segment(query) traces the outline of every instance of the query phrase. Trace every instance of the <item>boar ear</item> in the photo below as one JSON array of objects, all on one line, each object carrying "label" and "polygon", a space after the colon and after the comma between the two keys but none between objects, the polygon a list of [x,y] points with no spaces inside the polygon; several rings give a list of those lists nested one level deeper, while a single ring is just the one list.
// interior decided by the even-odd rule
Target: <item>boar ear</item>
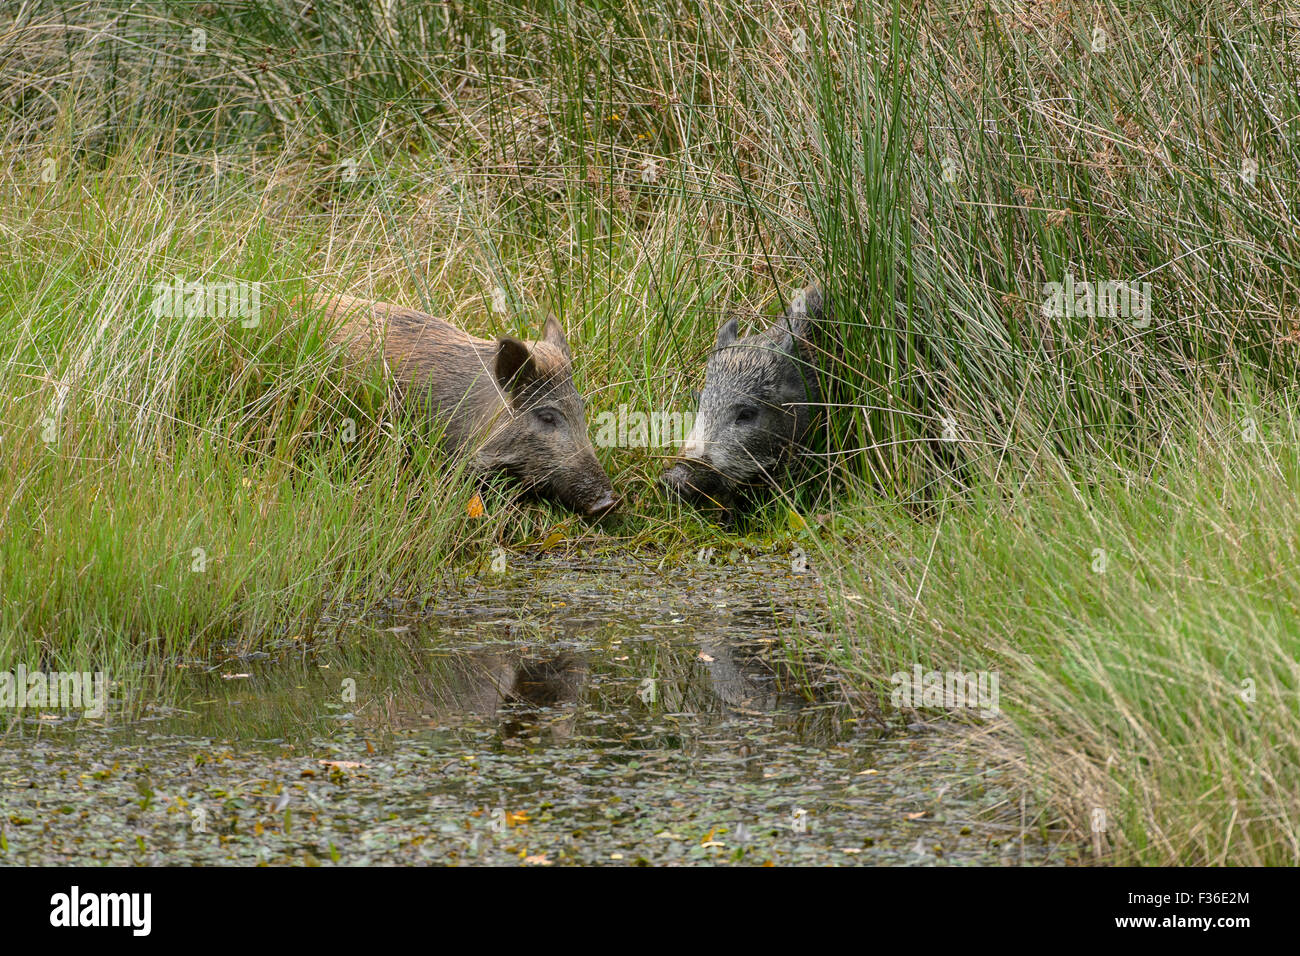
[{"label": "boar ear", "polygon": [[722,326],[719,330],[715,346],[715,349],[721,349],[732,344],[736,340],[738,332],[738,319],[732,318]]},{"label": "boar ear", "polygon": [[775,330],[777,339],[782,350],[793,355],[797,352],[798,342],[806,339],[809,329],[809,323],[806,318],[802,318],[790,315],[785,315],[777,322]]},{"label": "boar ear", "polygon": [[568,343],[561,324],[553,314],[549,314],[543,328],[543,340],[557,347],[568,358],[572,358]]},{"label": "boar ear", "polygon": [[791,304],[791,314],[800,315],[807,319],[814,320],[821,318],[825,309],[825,299],[820,283],[813,282],[796,294],[795,299]]},{"label": "boar ear", "polygon": [[786,311],[777,324],[777,330],[784,350],[793,354],[796,348],[796,340],[806,340],[811,332],[813,322],[821,318],[824,313],[824,300],[820,285],[812,284],[797,292],[792,298]]},{"label": "boar ear", "polygon": [[502,389],[508,392],[515,390],[532,381],[537,375],[536,367],[527,345],[519,339],[511,337],[502,337],[498,342],[494,372],[498,383]]}]

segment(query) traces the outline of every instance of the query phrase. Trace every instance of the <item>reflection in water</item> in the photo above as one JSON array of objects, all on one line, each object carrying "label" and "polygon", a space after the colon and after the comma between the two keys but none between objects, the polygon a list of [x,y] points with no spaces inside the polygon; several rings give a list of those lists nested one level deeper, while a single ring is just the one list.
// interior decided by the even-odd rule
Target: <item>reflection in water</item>
[{"label": "reflection in water", "polygon": [[[41,821],[8,837],[15,862],[82,859],[119,863],[234,862],[507,862],[540,855],[553,862],[764,862],[990,862],[1004,859],[1003,836],[1026,829],[1025,820],[978,822],[983,809],[1020,806],[983,767],[964,762],[937,736],[885,734],[869,709],[848,700],[839,682],[792,637],[817,631],[823,610],[816,578],[777,564],[659,569],[623,555],[617,563],[518,562],[511,574],[468,581],[430,608],[341,613],[326,638],[281,641],[226,662],[174,662],[175,706],[149,701],[146,717],[64,725],[23,718],[0,741],[0,809],[8,819]],[[176,825],[202,809],[211,830]]]},{"label": "reflection in water", "polygon": [[[443,603],[418,621],[395,613],[370,627],[396,624],[408,662],[390,670],[389,686],[357,711],[358,722],[377,732],[393,733],[416,728],[454,726],[467,720],[489,722],[501,743],[544,742],[600,747],[636,741],[646,748],[695,746],[701,735],[752,753],[756,728],[790,742],[827,745],[851,732],[852,716],[841,688],[816,661],[792,657],[785,639],[819,613],[815,579],[754,566],[743,570],[692,567],[676,576],[649,569],[608,573],[597,565],[568,565],[561,573],[477,582],[464,601]],[[654,715],[673,715],[671,727],[658,726]]]},{"label": "reflection in water", "polygon": [[381,707],[363,708],[357,717],[362,725],[389,733],[424,726],[444,726],[475,718],[493,724],[503,742],[536,737],[555,743],[579,737],[585,744],[607,737],[620,740],[642,735],[646,716],[664,712],[677,717],[676,739],[683,728],[729,728],[735,736],[750,731],[753,718],[766,717],[765,724],[804,739],[820,724],[819,738],[828,740],[827,707],[842,716],[848,713],[837,687],[829,682],[813,684],[786,665],[771,662],[769,645],[714,641],[615,645],[615,653],[581,650],[552,651],[543,646],[517,648],[479,647],[457,650],[441,647],[431,654],[412,646],[411,680],[384,695]]},{"label": "reflection in water", "polygon": [[497,722],[501,737],[508,740],[537,735],[544,727],[555,740],[571,737],[581,696],[588,681],[588,669],[585,654],[573,653],[535,656],[523,651],[479,651],[437,658],[421,681],[425,697],[437,714],[447,715],[466,711]]}]

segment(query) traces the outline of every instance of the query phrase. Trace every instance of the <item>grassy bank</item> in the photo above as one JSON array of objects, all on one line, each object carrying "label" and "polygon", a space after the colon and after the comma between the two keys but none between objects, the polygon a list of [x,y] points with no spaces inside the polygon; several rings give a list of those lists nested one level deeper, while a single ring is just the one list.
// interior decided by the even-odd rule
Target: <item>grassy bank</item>
[{"label": "grassy bank", "polygon": [[1145,470],[1067,475],[947,504],[935,522],[920,524],[895,507],[875,506],[863,518],[865,549],[839,573],[845,636],[836,656],[887,700],[899,684],[888,678],[899,671],[997,673],[1006,746],[1023,752],[1026,772],[1083,843],[1105,857],[1150,863],[1295,865],[1300,853],[1300,810],[1295,803],[1295,767],[1300,756],[1300,669],[1297,665],[1297,522],[1300,518],[1300,461],[1294,415],[1264,417],[1257,411],[1194,435],[1177,435]]},{"label": "grassy bank", "polygon": [[[1240,863],[1295,861],[1295,669],[1297,638],[1278,609],[1291,607],[1295,478],[1287,400],[1295,381],[1300,189],[1300,26],[1291,7],[1164,0],[1128,4],[842,5],[823,13],[778,3],[608,4],[297,4],[254,1],[0,8],[0,658],[65,667],[138,662],[141,649],[201,654],[220,643],[308,631],[343,600],[436,596],[438,578],[547,541],[699,548],[721,533],[661,502],[650,487],[671,447],[600,448],[601,460],[632,503],[620,520],[599,528],[550,508],[490,494],[485,518],[469,516],[470,484],[396,404],[380,372],[343,368],[312,317],[285,307],[307,287],[422,306],[480,335],[533,334],[548,309],[565,322],[590,410],[686,411],[717,327],[731,313],[756,326],[811,276],[827,284],[842,345],[828,359],[832,404],[813,461],[838,479],[830,496],[811,480],[749,528],[759,536],[788,532],[788,509],[834,516],[805,530],[828,579],[843,584],[843,644],[830,650],[870,688],[914,662],[999,669],[1010,734],[1061,816],[1089,841],[1094,809],[1108,814],[1097,845],[1125,860]],[[257,322],[155,313],[157,282],[257,282],[264,304]],[[1052,282],[1143,289],[1141,308],[1045,310]],[[1237,442],[1246,418],[1267,440]]]}]

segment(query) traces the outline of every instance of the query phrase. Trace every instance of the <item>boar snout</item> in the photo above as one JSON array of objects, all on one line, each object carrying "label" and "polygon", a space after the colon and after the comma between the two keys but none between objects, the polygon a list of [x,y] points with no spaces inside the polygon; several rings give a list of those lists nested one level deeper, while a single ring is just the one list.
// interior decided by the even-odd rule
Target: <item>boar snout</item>
[{"label": "boar snout", "polygon": [[611,492],[602,497],[600,500],[587,507],[585,514],[589,517],[600,517],[617,509],[620,503],[620,499]]},{"label": "boar snout", "polygon": [[595,456],[594,451],[589,447],[576,452],[550,473],[544,489],[570,509],[588,517],[600,517],[616,509],[620,502],[606,473]]},{"label": "boar snout", "polygon": [[570,508],[592,518],[601,517],[615,510],[620,502],[607,475],[593,454],[589,451],[585,457],[590,459],[581,481],[575,482],[560,490],[560,496]]},{"label": "boar snout", "polygon": [[680,460],[660,475],[659,483],[669,494],[693,505],[709,505],[725,508],[727,504],[726,482],[718,471],[706,462]]}]

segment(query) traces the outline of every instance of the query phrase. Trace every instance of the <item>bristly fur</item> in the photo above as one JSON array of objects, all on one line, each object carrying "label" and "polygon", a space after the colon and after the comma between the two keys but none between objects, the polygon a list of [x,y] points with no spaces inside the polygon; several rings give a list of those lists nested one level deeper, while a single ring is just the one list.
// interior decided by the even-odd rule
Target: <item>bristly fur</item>
[{"label": "bristly fur", "polygon": [[495,341],[477,338],[442,319],[404,307],[339,295],[316,295],[309,301],[331,319],[331,338],[359,361],[382,359],[407,402],[419,403],[444,425],[444,437],[453,448],[468,454],[477,472],[509,474],[527,488],[589,514],[610,510],[616,501],[610,481],[596,458],[587,431],[584,402],[573,384],[571,351],[557,319],[547,318],[541,339],[527,342],[507,335]]},{"label": "bristly fur", "polygon": [[662,482],[671,490],[692,501],[732,508],[754,488],[779,485],[794,460],[803,452],[823,401],[813,337],[826,312],[821,288],[813,284],[803,290],[787,310],[764,331],[740,338],[735,318],[721,326],[714,349],[707,362],[705,383],[692,431],[677,462],[662,476]]}]

